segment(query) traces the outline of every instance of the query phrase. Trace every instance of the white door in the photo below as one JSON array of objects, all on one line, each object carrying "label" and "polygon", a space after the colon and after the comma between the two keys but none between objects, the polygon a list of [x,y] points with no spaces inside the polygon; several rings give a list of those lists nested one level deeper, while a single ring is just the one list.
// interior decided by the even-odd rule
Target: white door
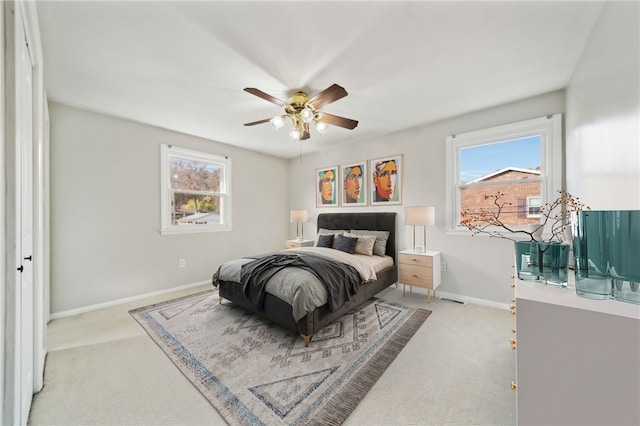
[{"label": "white door", "polygon": [[15,162],[21,166],[16,170],[18,184],[17,203],[20,209],[19,216],[19,233],[18,237],[20,242],[17,257],[21,264],[17,271],[19,275],[19,288],[16,293],[19,300],[19,312],[17,316],[19,324],[19,358],[17,362],[20,366],[20,424],[27,424],[28,417],[33,393],[33,354],[34,350],[33,339],[34,318],[33,301],[33,157],[33,105],[32,63],[24,31],[24,26],[20,26],[22,35],[20,47],[18,51],[19,60],[17,64],[16,83],[18,118],[16,125],[17,143],[16,152],[18,157]]},{"label": "white door", "polygon": [[[30,48],[26,35],[32,32],[25,25],[23,11],[34,7],[30,2],[2,2],[0,16],[2,20],[1,30],[0,63],[3,71],[0,76],[5,83],[0,122],[2,135],[2,161],[4,168],[3,191],[4,232],[3,236],[4,272],[7,281],[2,284],[3,298],[0,308],[3,328],[0,332],[4,345],[0,375],[2,379],[0,410],[0,424],[26,426],[34,390],[34,282],[36,278],[33,265],[38,258],[33,259],[34,235],[40,235],[34,225],[34,169],[38,166],[34,162],[34,125],[34,104],[34,91],[41,90],[41,74],[34,74],[34,65],[42,61],[34,58],[32,50],[39,56],[39,41],[34,45],[37,49]],[[37,22],[34,8],[30,13],[29,21]],[[34,75],[39,83],[34,83]]]}]

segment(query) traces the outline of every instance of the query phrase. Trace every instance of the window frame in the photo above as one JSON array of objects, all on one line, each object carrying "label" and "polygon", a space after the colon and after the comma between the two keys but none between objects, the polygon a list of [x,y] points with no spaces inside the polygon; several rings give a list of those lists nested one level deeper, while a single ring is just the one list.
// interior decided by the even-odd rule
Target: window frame
[{"label": "window frame", "polygon": [[[562,113],[537,118],[450,136],[446,137],[446,213],[446,233],[453,234],[469,235],[473,233],[465,227],[459,225],[460,211],[460,190],[463,185],[459,180],[460,172],[460,150],[465,148],[490,144],[539,135],[540,139],[541,158],[540,171],[541,191],[541,204],[551,201],[557,197],[557,190],[564,188]],[[491,230],[501,232],[499,227]]]},{"label": "window frame", "polygon": [[[178,147],[168,144],[161,144],[161,192],[160,196],[161,206],[160,210],[161,218],[160,235],[227,231],[231,231],[231,161],[229,157]],[[172,157],[190,161],[203,162],[219,165],[222,170],[220,192],[210,194],[219,197],[221,206],[220,210],[221,224],[173,225],[171,219],[171,205],[172,195],[170,172],[170,161]]]}]

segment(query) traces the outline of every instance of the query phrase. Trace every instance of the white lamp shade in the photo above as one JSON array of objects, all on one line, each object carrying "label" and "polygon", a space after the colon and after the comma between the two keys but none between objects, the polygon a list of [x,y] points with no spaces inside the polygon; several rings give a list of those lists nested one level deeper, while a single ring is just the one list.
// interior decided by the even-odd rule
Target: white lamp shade
[{"label": "white lamp shade", "polygon": [[291,210],[290,213],[290,222],[293,223],[307,223],[309,220],[309,214],[308,210]]},{"label": "white lamp shade", "polygon": [[300,112],[300,116],[302,120],[306,123],[313,121],[314,117],[314,113],[309,107],[305,108]]},{"label": "white lamp shade", "polygon": [[298,130],[296,129],[291,129],[290,133],[289,134],[289,138],[294,141],[300,140],[300,139],[302,136]]},{"label": "white lamp shade", "polygon": [[316,130],[322,135],[324,135],[329,130],[329,126],[326,123],[322,122],[316,122]]},{"label": "white lamp shade", "polygon": [[432,225],[435,223],[435,207],[413,206],[415,207],[405,207],[405,225],[421,226]]},{"label": "white lamp shade", "polygon": [[275,116],[270,120],[270,124],[273,129],[277,130],[283,127],[284,123],[284,121],[282,117],[280,116]]}]

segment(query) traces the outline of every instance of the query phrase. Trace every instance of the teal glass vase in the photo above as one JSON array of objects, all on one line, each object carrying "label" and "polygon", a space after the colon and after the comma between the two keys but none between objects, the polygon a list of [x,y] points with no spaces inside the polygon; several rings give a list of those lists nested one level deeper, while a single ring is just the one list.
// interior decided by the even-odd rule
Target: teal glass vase
[{"label": "teal glass vase", "polygon": [[607,242],[605,216],[593,211],[580,211],[572,223],[573,231],[573,243],[575,267],[575,279],[576,293],[581,296],[594,299],[608,299],[611,295],[611,281],[608,274],[606,240]]},{"label": "teal glass vase", "polygon": [[519,279],[527,281],[536,281],[543,282],[548,285],[559,287],[566,287],[568,280],[568,269],[570,246],[567,244],[555,241],[515,241],[516,264],[516,268]]},{"label": "teal glass vase", "polygon": [[596,299],[603,299],[612,298],[622,301],[640,304],[640,210],[628,210],[624,211],[582,211],[573,217],[573,243],[576,277],[576,293],[581,296]]},{"label": "teal glass vase", "polygon": [[608,244],[609,274],[612,280],[612,297],[617,300],[640,304],[640,211],[610,211],[605,213],[608,232]]},{"label": "teal glass vase", "polygon": [[568,280],[568,269],[570,245],[556,241],[540,241],[538,244],[538,253],[539,259],[538,263],[542,278],[547,285],[558,287],[566,287]]},{"label": "teal glass vase", "polygon": [[538,246],[536,241],[515,241],[514,243],[516,263],[516,271],[519,279],[525,281],[540,281],[542,279],[538,262]]}]

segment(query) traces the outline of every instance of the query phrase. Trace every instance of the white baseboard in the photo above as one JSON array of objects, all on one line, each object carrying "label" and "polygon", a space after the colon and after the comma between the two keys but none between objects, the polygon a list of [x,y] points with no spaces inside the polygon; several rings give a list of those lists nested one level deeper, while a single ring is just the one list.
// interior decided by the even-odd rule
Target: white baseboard
[{"label": "white baseboard", "polygon": [[505,303],[500,303],[493,301],[466,296],[452,293],[442,292],[438,290],[437,292],[438,298],[443,299],[448,299],[467,303],[471,303],[504,310],[509,310],[509,304]]},{"label": "white baseboard", "polygon": [[[75,309],[53,313],[50,316],[50,320],[62,318],[114,306],[164,294],[170,293],[196,287],[210,283],[210,279],[203,281],[176,287],[116,300]],[[457,294],[444,292],[437,290],[438,298],[443,298],[467,303],[471,303],[504,310],[509,310],[509,304],[496,302]]]},{"label": "white baseboard", "polygon": [[130,297],[84,307],[70,310],[53,313],[50,316],[50,320],[62,318],[110,307],[147,298],[183,290],[211,283],[211,279],[199,282],[193,283],[177,287],[162,290]]}]

